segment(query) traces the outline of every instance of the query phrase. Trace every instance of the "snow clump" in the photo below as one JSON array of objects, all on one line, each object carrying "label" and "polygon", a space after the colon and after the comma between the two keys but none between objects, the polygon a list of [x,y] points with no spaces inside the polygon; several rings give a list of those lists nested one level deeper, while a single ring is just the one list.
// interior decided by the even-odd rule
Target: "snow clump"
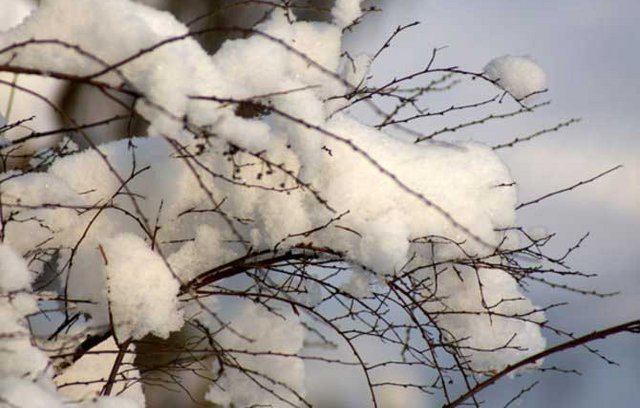
[{"label": "snow clump", "polygon": [[544,71],[538,64],[528,57],[521,57],[506,55],[492,60],[485,66],[484,71],[485,76],[490,79],[497,82],[497,85],[506,91],[518,100],[523,100],[546,89],[546,75]]},{"label": "snow clump", "polygon": [[336,0],[333,9],[331,10],[334,21],[337,26],[342,29],[348,26],[353,23],[362,15],[361,4],[362,0]]},{"label": "snow clump", "polygon": [[178,309],[177,296],[181,287],[159,254],[155,252],[138,236],[131,234],[120,234],[102,243],[111,313],[116,336],[120,342],[132,338],[138,340],[150,333],[166,339],[170,332],[177,330],[183,325],[182,315]]}]

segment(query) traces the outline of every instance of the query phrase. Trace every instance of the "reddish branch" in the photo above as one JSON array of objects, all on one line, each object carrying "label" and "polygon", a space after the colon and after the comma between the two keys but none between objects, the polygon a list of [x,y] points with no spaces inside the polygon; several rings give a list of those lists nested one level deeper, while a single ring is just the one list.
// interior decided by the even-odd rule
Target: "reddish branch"
[{"label": "reddish branch", "polygon": [[452,408],[458,406],[484,389],[510,373],[516,370],[553,354],[580,346],[593,341],[603,339],[616,334],[625,332],[639,334],[640,332],[640,320],[634,320],[619,325],[596,331],[578,338],[560,344],[533,355],[514,364],[508,366],[501,371],[487,379],[479,383],[471,389],[450,403],[443,406],[443,408]]}]

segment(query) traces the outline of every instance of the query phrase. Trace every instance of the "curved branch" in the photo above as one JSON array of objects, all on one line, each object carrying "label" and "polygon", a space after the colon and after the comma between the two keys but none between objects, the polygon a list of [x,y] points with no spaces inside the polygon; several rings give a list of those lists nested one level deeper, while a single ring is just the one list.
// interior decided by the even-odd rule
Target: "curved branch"
[{"label": "curved branch", "polygon": [[522,360],[514,364],[508,366],[501,371],[487,379],[481,382],[452,402],[444,405],[443,408],[451,408],[456,407],[482,390],[493,384],[503,377],[512,372],[529,364],[535,363],[536,361],[558,352],[564,351],[597,340],[603,339],[616,334],[626,332],[640,334],[640,319],[614,326],[601,330],[595,331],[591,333],[557,345]]}]

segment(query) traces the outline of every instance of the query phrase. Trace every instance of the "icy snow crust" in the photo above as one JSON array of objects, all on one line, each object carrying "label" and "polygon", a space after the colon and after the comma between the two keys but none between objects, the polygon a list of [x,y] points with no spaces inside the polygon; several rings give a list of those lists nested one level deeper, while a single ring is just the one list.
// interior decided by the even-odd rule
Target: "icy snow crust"
[{"label": "icy snow crust", "polygon": [[[366,126],[344,114],[333,114],[341,102],[324,100],[329,96],[342,94],[365,77],[369,58],[357,57],[357,70],[341,81],[336,73],[340,67],[341,30],[359,16],[360,1],[338,1],[333,13],[336,24],[292,22],[277,12],[257,28],[261,34],[226,42],[214,56],[207,55],[173,16],[126,0],[43,0],[41,6],[19,26],[0,34],[0,49],[31,39],[62,40],[92,54],[45,41],[0,53],[0,63],[77,75],[101,74],[94,79],[118,85],[124,82],[145,96],[135,109],[150,122],[149,137],[113,142],[57,160],[46,173],[3,173],[0,178],[3,207],[20,206],[16,222],[7,224],[0,255],[0,292],[29,291],[30,274],[20,254],[28,258],[34,249],[62,248],[57,263],[67,266],[68,297],[93,301],[78,304],[79,310],[89,314],[92,327],[107,327],[111,316],[118,341],[141,338],[149,333],[164,337],[181,327],[193,304],[178,304],[179,287],[205,271],[246,254],[246,247],[238,243],[238,234],[254,249],[287,248],[304,242],[345,252],[356,268],[345,289],[362,295],[407,264],[410,254],[417,253],[414,265],[431,260],[447,261],[463,255],[455,245],[441,247],[432,253],[409,241],[420,237],[438,236],[462,243],[465,252],[488,256],[505,237],[501,229],[514,225],[516,196],[508,170],[488,147],[467,142],[453,147],[408,144]],[[537,324],[507,318],[444,314],[437,320],[451,335],[480,350],[500,347],[516,333],[509,349],[493,352],[469,351],[469,360],[479,369],[500,367],[545,346]],[[295,354],[303,348],[304,331],[297,316],[287,309],[277,318],[249,302],[236,301],[235,306],[213,298],[209,307],[227,314],[237,331],[256,340],[251,347]],[[0,395],[12,399],[17,387],[36,387],[22,378],[25,372],[46,382],[46,358],[24,338],[0,339],[1,369],[14,376],[0,382]],[[441,304],[429,306],[435,311],[483,310],[475,273],[463,270],[464,280],[454,274],[440,276]],[[245,405],[282,402],[231,369],[207,395],[213,403]],[[500,270],[480,270],[488,304],[511,298],[497,310],[505,314],[527,313],[534,308],[511,277]],[[304,395],[304,365],[300,359],[291,358],[257,367]],[[286,115],[245,118],[235,115],[233,105],[220,100],[238,100],[294,89],[298,91],[262,97],[261,101]],[[234,173],[227,155],[230,142],[240,149],[234,159],[241,164],[257,162],[256,155],[291,171],[296,179],[274,167],[268,176],[258,177],[256,166],[241,169],[245,184],[220,176]],[[1,331],[28,335],[23,317],[31,311],[0,299]],[[205,144],[183,129],[183,117],[216,136]],[[499,63],[496,74],[515,97],[531,93],[531,86],[512,85]],[[164,40],[179,37],[108,72],[102,70]],[[231,347],[250,347],[240,337],[222,330],[218,341]],[[150,226],[159,225],[153,249],[148,233],[126,213],[135,214]],[[310,236],[301,235],[339,215],[341,228],[325,228]],[[197,166],[179,157],[184,152],[197,153]],[[192,95],[215,95],[219,102],[192,99]],[[218,206],[228,217],[210,211],[188,212]],[[253,220],[229,228],[229,219]],[[88,406],[109,406],[118,402],[106,400]],[[61,397],[51,394],[51,406],[58,406]],[[50,395],[52,389],[42,386],[37,394]],[[30,269],[39,274],[39,262],[31,262]],[[530,320],[541,321],[544,317],[538,312]],[[374,271],[374,282],[362,269]],[[218,323],[202,319],[214,329]],[[9,356],[13,367],[3,366]],[[422,196],[446,212],[429,205]],[[287,48],[304,50],[304,56]]]}]

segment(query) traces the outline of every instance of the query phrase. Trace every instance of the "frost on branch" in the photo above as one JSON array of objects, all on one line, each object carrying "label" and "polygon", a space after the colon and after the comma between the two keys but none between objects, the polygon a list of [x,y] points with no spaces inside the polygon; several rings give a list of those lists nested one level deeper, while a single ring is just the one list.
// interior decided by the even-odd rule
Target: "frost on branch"
[{"label": "frost on branch", "polygon": [[[114,383],[170,371],[152,362],[142,370],[117,371],[134,363],[129,339],[144,347],[179,330],[189,354],[170,360],[175,370],[207,372],[207,400],[223,405],[271,404],[278,407],[305,403],[303,348],[307,338],[319,337],[329,345],[321,330],[332,329],[350,344],[364,336],[404,345],[405,358],[438,370],[440,387],[447,387],[438,360],[452,354],[462,375],[497,369],[545,347],[539,326],[545,318],[520,291],[509,250],[519,248],[514,234],[516,193],[509,171],[489,147],[471,142],[452,144],[412,144],[364,124],[345,113],[355,88],[364,87],[370,56],[341,59],[341,31],[361,16],[360,1],[336,1],[332,23],[300,21],[281,7],[275,7],[255,28],[227,28],[242,37],[225,41],[214,55],[208,55],[185,26],[171,15],[127,0],[45,0],[22,24],[0,34],[0,67],[13,72],[48,75],[97,87],[112,100],[122,96],[133,98],[133,112],[149,123],[146,136],[116,135],[114,141],[95,146],[80,123],[71,123],[79,140],[89,147],[73,155],[61,149],[50,163],[6,171],[0,177],[3,247],[8,256],[0,262],[3,301],[0,311],[17,334],[11,358],[20,359],[33,351],[23,317],[5,297],[10,290],[28,290],[26,266],[42,280],[50,280],[64,308],[64,323],[48,340],[39,339],[44,348],[65,343],[65,353],[51,352],[58,385],[79,382],[86,371],[100,372],[101,394],[112,392]],[[498,59],[486,72],[517,99],[539,89],[539,72],[517,59],[513,71]],[[394,307],[406,314],[407,323],[392,324],[381,310]],[[86,402],[98,394],[97,388],[88,388],[72,397]],[[40,373],[48,361],[45,357],[20,375]],[[418,351],[431,346],[436,337],[440,345],[433,355]],[[534,82],[519,81],[522,69]],[[334,314],[336,304],[346,310]]]}]

